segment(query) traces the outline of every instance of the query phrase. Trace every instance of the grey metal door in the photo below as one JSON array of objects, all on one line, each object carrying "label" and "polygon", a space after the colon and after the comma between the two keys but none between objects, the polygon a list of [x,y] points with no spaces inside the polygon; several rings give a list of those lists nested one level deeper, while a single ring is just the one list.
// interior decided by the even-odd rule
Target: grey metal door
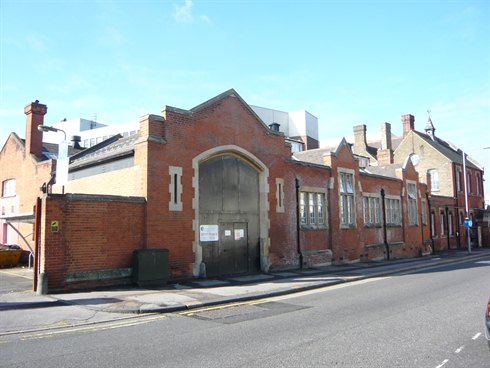
[{"label": "grey metal door", "polygon": [[214,241],[200,241],[207,277],[237,273],[255,272],[260,269],[259,214],[259,172],[246,162],[237,157],[230,155],[224,155],[207,160],[199,165],[199,225],[219,225],[219,238]]},{"label": "grey metal door", "polygon": [[247,223],[220,223],[219,246],[219,272],[221,275],[245,273],[248,272],[248,246]]}]

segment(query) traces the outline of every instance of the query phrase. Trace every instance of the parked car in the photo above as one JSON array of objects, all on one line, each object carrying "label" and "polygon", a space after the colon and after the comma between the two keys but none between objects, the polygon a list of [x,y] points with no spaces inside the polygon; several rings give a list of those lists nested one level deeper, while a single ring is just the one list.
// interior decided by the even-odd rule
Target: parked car
[{"label": "parked car", "polygon": [[490,298],[489,301],[487,303],[486,314],[485,319],[486,327],[485,332],[485,336],[486,336],[489,348],[490,350]]}]

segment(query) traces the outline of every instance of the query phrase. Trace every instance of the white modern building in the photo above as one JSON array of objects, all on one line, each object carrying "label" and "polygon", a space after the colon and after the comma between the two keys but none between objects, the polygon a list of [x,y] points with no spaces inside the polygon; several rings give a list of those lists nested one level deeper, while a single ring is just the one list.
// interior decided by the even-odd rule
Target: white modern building
[{"label": "white modern building", "polygon": [[[318,118],[304,110],[288,112],[255,106],[251,106],[255,113],[273,130],[282,132],[292,146],[292,152],[296,152],[319,147],[318,124]],[[67,140],[75,144],[73,137],[78,137],[77,141],[81,147],[88,148],[93,146],[117,134],[121,134],[124,137],[137,134],[139,127],[139,121],[135,120],[126,123],[109,125],[100,123],[92,120],[79,118],[62,121],[51,126],[65,132]],[[46,132],[44,135],[44,141],[50,143],[58,143],[64,138],[62,132]]]}]

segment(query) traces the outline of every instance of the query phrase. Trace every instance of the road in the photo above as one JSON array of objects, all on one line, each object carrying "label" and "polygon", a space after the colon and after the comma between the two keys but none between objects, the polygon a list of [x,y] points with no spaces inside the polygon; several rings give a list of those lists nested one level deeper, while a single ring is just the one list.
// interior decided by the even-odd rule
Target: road
[{"label": "road", "polygon": [[483,314],[490,291],[490,259],[485,259],[389,277],[372,279],[270,299],[171,314],[142,316],[122,321],[78,327],[4,336],[0,340],[0,367],[342,367],[431,367],[435,368],[470,367],[490,367],[490,353],[483,334]]}]

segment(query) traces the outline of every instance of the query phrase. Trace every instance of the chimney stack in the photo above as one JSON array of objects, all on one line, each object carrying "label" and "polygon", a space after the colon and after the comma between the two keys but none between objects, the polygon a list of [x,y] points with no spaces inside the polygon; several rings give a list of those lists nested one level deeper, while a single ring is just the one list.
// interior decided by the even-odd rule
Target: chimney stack
[{"label": "chimney stack", "polygon": [[38,130],[38,126],[43,124],[44,120],[44,116],[47,111],[47,106],[43,104],[40,104],[38,100],[34,102],[30,103],[25,106],[24,111],[26,118],[26,136],[25,141],[26,153],[27,155],[32,154],[39,158],[43,157],[42,156],[42,145],[43,132]]},{"label": "chimney stack", "polygon": [[391,133],[391,124],[386,122],[381,124],[381,149],[383,149],[383,150],[387,149],[391,150],[392,148]]},{"label": "chimney stack", "polygon": [[384,166],[388,165],[393,164],[394,159],[393,158],[393,154],[391,138],[391,124],[385,122],[381,126],[381,148],[377,152],[377,158],[378,166]]},{"label": "chimney stack", "polygon": [[406,115],[402,115],[403,131],[403,137],[404,137],[412,130],[414,130],[414,123],[415,119],[413,115],[409,114],[404,114]]},{"label": "chimney stack", "polygon": [[354,153],[359,154],[363,154],[366,150],[367,146],[366,133],[367,130],[366,125],[362,124],[363,125],[358,125],[353,127],[354,133],[354,144],[353,148]]}]

